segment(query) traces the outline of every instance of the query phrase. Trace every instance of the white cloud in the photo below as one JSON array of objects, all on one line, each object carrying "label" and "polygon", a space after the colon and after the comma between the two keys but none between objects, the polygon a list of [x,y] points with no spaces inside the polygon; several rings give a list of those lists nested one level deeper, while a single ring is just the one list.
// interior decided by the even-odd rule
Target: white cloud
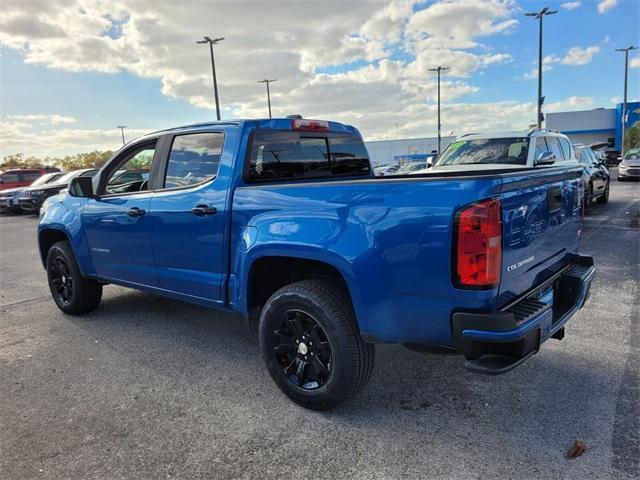
[{"label": "white cloud", "polygon": [[[577,47],[573,47],[569,49],[564,57],[554,54],[547,55],[543,59],[543,72],[546,71],[553,70],[553,65],[559,63],[565,65],[584,65],[590,63],[594,55],[600,52],[600,47],[596,46],[585,47],[587,48]],[[524,74],[522,78],[529,80],[538,78],[538,70],[536,66],[529,72]]]},{"label": "white cloud", "polygon": [[617,5],[617,0],[601,0],[598,5],[597,8],[599,13],[603,14]]},{"label": "white cloud", "polygon": [[[474,72],[512,61],[512,55],[479,43],[485,37],[509,34],[518,22],[519,8],[514,0],[445,0],[435,3],[412,0],[374,0],[367,2],[339,2],[339,8],[329,8],[322,2],[216,2],[213,8],[203,8],[201,1],[159,2],[148,0],[124,2],[93,0],[29,0],[3,0],[0,43],[22,53],[26,62],[74,72],[93,71],[108,74],[120,72],[160,80],[162,93],[169,98],[183,98],[198,107],[212,109],[211,78],[208,47],[194,43],[203,34],[226,37],[215,49],[220,97],[224,117],[263,117],[266,113],[264,89],[255,82],[266,76],[280,79],[271,89],[274,115],[296,113],[357,123],[371,137],[383,136],[394,123],[404,124],[408,112],[430,115],[435,97],[436,79],[428,69],[441,64],[451,67],[442,79],[442,98],[447,102],[465,102],[463,97],[479,91],[469,79]],[[9,141],[0,146],[3,152],[14,153],[10,148],[21,148],[23,152],[44,151],[44,139],[35,138],[43,119],[5,119],[16,127],[20,121],[22,143]],[[77,152],[85,146],[66,133],[73,131],[88,140],[93,130],[58,128],[51,118],[47,130],[56,133],[50,136],[51,151]],[[117,146],[117,131],[96,129],[95,149]],[[433,126],[428,122],[412,121],[414,135],[429,135]],[[473,118],[468,105],[466,114]]]},{"label": "white cloud", "polygon": [[[351,82],[333,78],[330,86],[320,82],[312,87],[314,93],[327,96],[327,111],[333,110],[338,103],[344,112],[331,117],[336,120],[356,124],[367,140],[431,136],[436,135],[436,105],[411,102],[396,102],[402,95],[400,90],[387,89],[381,92],[375,83],[365,85],[363,92]],[[20,152],[30,155],[57,157],[72,153],[100,150],[115,150],[121,146],[120,133],[118,129],[84,129],[65,127],[38,128],[37,120],[29,125],[6,121],[0,123],[0,143],[3,155]],[[533,102],[504,101],[488,103],[446,102],[442,106],[442,127],[445,132],[453,131],[456,136],[471,131],[492,131],[524,129],[535,122],[535,106]],[[545,112],[574,110],[594,107],[594,98],[574,96],[545,106]],[[361,109],[362,99],[369,99],[378,94],[385,105],[384,109],[373,108]],[[150,129],[126,129],[127,140],[146,133]],[[461,87],[452,81],[442,85],[443,93]],[[297,98],[304,109],[309,99]],[[352,102],[344,103],[344,98],[352,98]]]},{"label": "white cloud", "polygon": [[596,46],[591,46],[586,48],[576,47],[570,48],[565,56],[560,63],[567,65],[584,65],[591,62],[592,58],[596,54],[600,51],[600,47]]},{"label": "white cloud", "polygon": [[553,103],[546,105],[544,109],[546,112],[550,112],[571,111],[592,108],[594,104],[594,99],[591,97],[571,96],[561,101]]},{"label": "white cloud", "polygon": [[629,60],[629,67],[634,68],[640,68],[640,57],[635,57]]},{"label": "white cloud", "polygon": [[561,4],[561,7],[565,9],[570,11],[578,8],[582,5],[582,1],[572,1]]},{"label": "white cloud", "polygon": [[20,122],[25,123],[36,122],[42,125],[51,125],[68,124],[76,122],[76,119],[72,117],[55,114],[37,114],[15,115],[10,114],[6,115],[6,119],[13,122]]},{"label": "white cloud", "polygon": [[[5,119],[0,120],[0,160],[7,155],[15,153],[23,153],[27,155],[33,155],[43,158],[50,157],[62,157],[69,154],[79,153],[97,150],[116,150],[122,146],[120,130],[116,129],[97,129],[75,128],[66,126],[76,121],[65,116],[37,114],[29,115],[7,115]],[[127,129],[125,134],[128,141],[150,131],[147,129]]]}]

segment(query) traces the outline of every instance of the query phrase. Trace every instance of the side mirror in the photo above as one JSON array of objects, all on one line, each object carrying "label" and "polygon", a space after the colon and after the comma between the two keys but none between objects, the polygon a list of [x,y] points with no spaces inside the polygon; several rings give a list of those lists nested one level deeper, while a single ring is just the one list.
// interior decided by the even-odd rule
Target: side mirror
[{"label": "side mirror", "polygon": [[68,191],[71,196],[78,197],[92,198],[94,196],[93,191],[93,183],[91,177],[74,177],[70,182],[68,189]]},{"label": "side mirror", "polygon": [[546,151],[542,153],[541,153],[535,161],[535,165],[549,165],[554,164],[556,160],[556,154],[550,151]]}]

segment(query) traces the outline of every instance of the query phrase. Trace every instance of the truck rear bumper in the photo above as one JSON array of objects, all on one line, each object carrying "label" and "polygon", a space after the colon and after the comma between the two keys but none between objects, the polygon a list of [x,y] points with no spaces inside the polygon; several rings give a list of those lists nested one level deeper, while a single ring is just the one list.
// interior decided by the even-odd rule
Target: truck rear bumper
[{"label": "truck rear bumper", "polygon": [[573,262],[532,291],[527,293],[501,310],[493,313],[454,312],[452,319],[453,336],[457,351],[466,357],[466,368],[480,373],[497,374],[504,373],[512,369],[537,352],[543,342],[552,337],[562,338],[565,324],[584,304],[589,296],[591,283],[595,273],[593,257],[576,255]]}]

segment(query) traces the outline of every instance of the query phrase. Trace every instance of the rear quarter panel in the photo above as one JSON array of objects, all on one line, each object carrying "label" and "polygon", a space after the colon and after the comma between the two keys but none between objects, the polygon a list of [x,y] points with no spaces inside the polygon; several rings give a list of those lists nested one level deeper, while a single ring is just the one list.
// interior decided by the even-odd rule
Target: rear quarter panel
[{"label": "rear quarter panel", "polygon": [[334,266],[345,278],[352,298],[361,332],[386,341],[451,344],[450,314],[452,307],[490,309],[498,291],[462,291],[452,286],[450,274],[453,214],[458,207],[480,199],[497,196],[501,186],[500,178],[464,179],[457,178],[439,179],[377,179],[352,181],[240,186],[234,191],[232,215],[230,302],[235,309],[246,311],[247,280],[252,264],[259,258],[270,255],[319,260]]}]

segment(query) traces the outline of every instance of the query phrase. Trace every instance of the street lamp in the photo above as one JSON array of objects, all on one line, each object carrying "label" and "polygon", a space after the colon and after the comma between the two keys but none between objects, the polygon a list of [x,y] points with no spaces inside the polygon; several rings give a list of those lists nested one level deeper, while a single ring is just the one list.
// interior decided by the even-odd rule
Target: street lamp
[{"label": "street lamp", "polygon": [[626,127],[627,119],[627,94],[628,72],[628,57],[629,51],[634,50],[638,48],[637,46],[630,46],[626,48],[616,49],[616,51],[625,53],[625,61],[624,84],[624,94],[622,114],[622,124],[621,151],[621,155],[624,156],[624,139]]},{"label": "street lamp", "polygon": [[213,49],[213,45],[218,43],[224,40],[224,37],[212,39],[206,35],[202,40],[195,42],[198,44],[209,44],[212,68],[213,79],[214,95],[216,109],[217,119],[219,121],[221,120],[220,113],[218,94],[217,82]]},{"label": "street lamp", "polygon": [[543,20],[544,15],[550,15],[558,13],[557,11],[552,11],[547,7],[545,7],[538,12],[533,12],[525,13],[526,16],[529,16],[539,20],[539,40],[538,63],[538,76],[537,117],[537,128],[540,129],[542,120],[542,104],[544,100],[542,96],[542,42]]},{"label": "street lamp", "polygon": [[437,72],[437,120],[438,126],[437,124],[438,140],[438,155],[442,154],[441,153],[441,112],[440,107],[441,101],[440,92],[440,88],[441,72],[449,69],[449,67],[437,66],[439,67],[429,69],[429,71]]},{"label": "street lamp", "polygon": [[258,83],[264,83],[266,84],[267,92],[268,105],[269,117],[271,120],[272,116],[270,98],[270,91],[269,84],[273,82],[277,81],[277,79],[265,79],[257,82]]},{"label": "street lamp", "polygon": [[128,127],[126,126],[117,126],[121,131],[123,145],[125,145],[124,129]]}]

